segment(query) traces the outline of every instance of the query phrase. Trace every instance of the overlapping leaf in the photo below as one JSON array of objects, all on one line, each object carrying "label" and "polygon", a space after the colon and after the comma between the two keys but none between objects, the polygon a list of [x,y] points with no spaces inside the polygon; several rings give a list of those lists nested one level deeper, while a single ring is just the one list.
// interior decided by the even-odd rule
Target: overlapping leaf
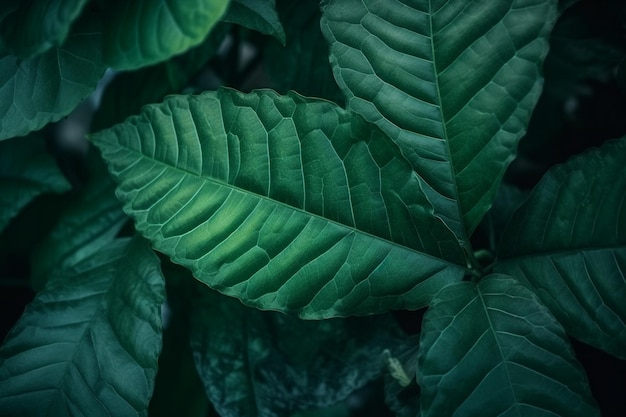
[{"label": "overlapping leaf", "polygon": [[59,415],[118,416],[145,416],[152,391],[158,356],[161,349],[161,321],[160,308],[164,298],[164,285],[157,258],[144,240],[123,240],[112,243],[98,253],[81,261],[71,268],[55,270],[45,290],[38,294],[14,328],[10,332],[0,350],[0,415],[10,417]]},{"label": "overlapping leaf", "polygon": [[547,37],[556,17],[556,0],[515,0],[492,2],[405,0],[380,1],[368,0],[326,0],[323,7],[322,29],[331,47],[331,61],[337,81],[348,98],[348,106],[379,126],[398,143],[420,177],[420,186],[435,207],[436,213],[464,244],[490,206],[504,171],[511,160],[540,93],[541,84],[540,71],[542,61],[548,50]]},{"label": "overlapping leaf", "polygon": [[31,131],[40,129],[49,122],[57,121],[68,114],[86,97],[92,92],[106,70],[106,66],[102,63],[101,42],[101,33],[99,25],[92,15],[86,14],[77,21],[73,30],[61,47],[50,49],[46,52],[29,59],[21,60],[5,52],[0,52],[0,140],[25,135]]},{"label": "overlapping leaf", "polygon": [[104,57],[108,65],[118,70],[135,69],[153,64],[167,59],[201,43],[222,16],[229,4],[229,0],[194,0],[182,1],[166,0],[162,1],[142,0],[133,1],[117,0],[107,4],[107,10],[104,23]]},{"label": "overlapping leaf", "polygon": [[500,260],[495,269],[523,279],[539,296],[571,335],[587,343],[605,350],[620,358],[626,357],[626,268],[626,139],[605,144],[601,149],[588,152],[550,170],[533,191],[524,205],[518,210],[504,234],[500,247]]},{"label": "overlapping leaf", "polygon": [[0,44],[11,54],[23,59],[32,57],[54,47],[60,47],[69,33],[71,25],[80,14],[88,0],[42,0],[36,1],[4,0],[0,5]]},{"label": "overlapping leaf", "polygon": [[328,102],[303,98],[297,95],[281,96],[267,90],[244,94],[224,89],[198,96],[169,97],[162,105],[146,107],[141,115],[93,136],[120,185],[118,192],[127,213],[136,219],[136,228],[153,242],[154,247],[193,271],[196,278],[221,291],[260,308],[296,312],[307,317],[374,313],[396,308],[418,308],[425,305],[437,289],[463,276],[464,255],[450,231],[431,214],[430,205],[417,190],[416,177],[394,144],[374,126]]},{"label": "overlapping leaf", "polygon": [[444,288],[435,298],[424,318],[418,364],[418,381],[421,387],[421,415],[442,417],[455,415],[488,417],[493,416],[595,416],[599,415],[588,387],[585,374],[575,358],[563,329],[549,312],[528,289],[504,275],[491,275],[477,285],[470,282],[457,283]]},{"label": "overlapping leaf", "polygon": [[285,32],[282,25],[275,7],[275,0],[232,0],[227,11],[222,20],[226,22],[234,23],[259,32],[265,34],[273,36],[282,44],[284,45],[286,41]]}]

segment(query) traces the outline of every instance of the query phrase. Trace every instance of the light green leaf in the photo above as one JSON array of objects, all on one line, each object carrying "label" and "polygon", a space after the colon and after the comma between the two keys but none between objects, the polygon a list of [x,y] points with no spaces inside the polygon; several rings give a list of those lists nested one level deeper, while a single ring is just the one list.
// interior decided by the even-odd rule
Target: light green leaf
[{"label": "light green leaf", "polygon": [[91,178],[73,202],[62,214],[58,222],[46,237],[35,249],[31,258],[31,287],[38,291],[43,287],[52,270],[56,268],[69,266],[80,260],[91,256],[113,240],[128,218],[122,210],[121,204],[114,194],[115,184],[98,155],[91,153],[88,157]]},{"label": "light green leaf", "polygon": [[104,57],[107,64],[117,70],[130,70],[154,64],[167,59],[201,43],[220,19],[229,5],[229,0],[186,0],[180,1],[166,0],[162,1],[142,0],[131,1],[117,0],[108,3],[104,23]]},{"label": "light green leaf", "polygon": [[463,245],[469,246],[468,238],[490,206],[506,168],[513,158],[518,140],[521,138],[541,90],[540,68],[548,49],[547,38],[556,18],[556,0],[503,0],[483,2],[407,0],[376,1],[372,0],[328,0],[323,2],[322,29],[331,47],[331,61],[336,79],[348,99],[348,107],[376,124],[397,142],[419,176],[421,188],[435,207],[436,213],[452,230]]},{"label": "light green leaf", "polygon": [[70,185],[59,169],[55,161],[50,154],[46,152],[43,136],[35,134],[22,140],[5,141],[0,143],[0,233],[18,213],[23,208],[36,197],[41,194],[50,192],[61,193],[70,189]]},{"label": "light green leaf", "polygon": [[0,350],[0,416],[45,416],[68,415],[103,416],[146,416],[161,347],[161,305],[164,300],[164,287],[157,257],[143,240],[121,240],[113,243],[92,256],[67,269],[57,269],[50,278],[45,291],[39,293],[7,337]]},{"label": "light green leaf", "polygon": [[533,191],[524,205],[518,210],[504,234],[500,247],[500,262],[495,266],[496,270],[516,276],[533,289],[572,336],[586,343],[604,350],[622,359],[626,358],[626,265],[626,177],[626,138],[605,144],[600,150],[590,151],[550,170]]},{"label": "light green leaf", "polygon": [[171,96],[161,105],[144,107],[142,114],[92,137],[120,185],[117,191],[127,213],[136,220],[136,229],[152,241],[155,248],[193,271],[195,277],[212,287],[259,308],[294,312],[312,318],[357,314],[370,314],[394,309],[423,307],[439,288],[464,276],[464,256],[454,237],[442,223],[433,218],[427,200],[416,192],[416,177],[396,146],[384,134],[361,118],[326,101],[307,99],[295,94],[280,96],[270,91],[257,91],[249,94],[223,89],[196,96]]},{"label": "light green leaf", "polygon": [[491,275],[477,284],[466,282],[453,284],[443,289],[434,299],[424,318],[418,363],[418,380],[421,387],[421,415],[442,417],[455,415],[470,416],[599,416],[583,370],[575,358],[565,332],[550,313],[528,289],[505,275]]},{"label": "light green leaf", "polygon": [[227,11],[222,20],[226,22],[237,24],[258,32],[275,37],[281,44],[285,45],[286,41],[286,36],[275,6],[276,0],[232,0]]},{"label": "light green leaf", "polygon": [[40,129],[49,122],[57,121],[68,114],[86,97],[93,91],[106,70],[101,58],[101,33],[97,21],[92,19],[90,14],[85,14],[76,23],[65,43],[60,48],[53,48],[42,54],[30,59],[22,60],[6,53],[0,53],[0,140],[25,135],[31,131]]},{"label": "light green leaf", "polygon": [[53,48],[61,47],[69,33],[71,25],[80,14],[88,0],[41,0],[35,1],[3,0],[0,4],[0,42],[8,52],[20,58],[30,58]]},{"label": "light green leaf", "polygon": [[419,403],[420,391],[416,379],[419,342],[420,334],[415,334],[402,341],[383,353],[383,361],[386,368],[386,372],[384,372],[384,380],[385,402],[390,410],[394,412],[396,417],[414,417],[419,416],[420,408],[420,401]]},{"label": "light green leaf", "polygon": [[191,315],[191,343],[197,368],[211,402],[222,417],[284,416],[290,411],[327,407],[340,401],[381,374],[382,366],[378,359],[385,348],[396,343],[400,330],[390,316],[378,316],[317,321],[302,321],[294,317],[274,312],[263,312],[243,306],[239,301],[223,296],[204,287],[199,289]]}]

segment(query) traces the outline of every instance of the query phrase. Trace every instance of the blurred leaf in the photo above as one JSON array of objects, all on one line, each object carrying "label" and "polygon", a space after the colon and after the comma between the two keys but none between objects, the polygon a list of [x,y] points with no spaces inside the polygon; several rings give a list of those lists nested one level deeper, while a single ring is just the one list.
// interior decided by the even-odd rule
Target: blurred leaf
[{"label": "blurred leaf", "polygon": [[0,234],[10,221],[29,203],[38,195],[51,192],[58,193],[70,190],[70,185],[59,169],[54,159],[46,150],[44,139],[41,134],[34,134],[24,139],[0,142]]},{"label": "blurred leaf", "polygon": [[419,345],[419,341],[420,335],[418,334],[410,337],[383,353],[383,359],[387,368],[384,374],[385,390],[385,401],[389,408],[395,413],[396,417],[414,417],[419,416],[420,410],[420,405],[419,398],[420,390],[416,380]]},{"label": "blurred leaf", "polygon": [[505,232],[500,247],[500,261],[495,265],[496,271],[509,274],[521,279],[532,288],[572,336],[586,343],[604,350],[622,359],[626,358],[626,284],[626,203],[626,138],[605,144],[601,149],[587,152],[570,160],[567,164],[555,166],[547,173],[515,215]]},{"label": "blurred leaf", "polygon": [[524,416],[599,416],[584,371],[575,358],[565,332],[551,314],[528,289],[505,275],[492,275],[485,278],[477,285],[471,282],[455,283],[445,288],[436,296],[424,317],[418,364],[418,378],[421,389],[421,415],[442,417],[455,415],[484,417],[509,415]]},{"label": "blurred leaf", "polygon": [[88,0],[41,0],[35,1],[3,0],[0,4],[0,44],[9,53],[23,59],[31,58],[52,48],[59,48],[67,38],[71,25],[80,14]]},{"label": "blurred leaf", "polygon": [[54,270],[45,290],[37,295],[6,339],[0,350],[0,415],[10,417],[53,415],[126,416],[145,416],[152,391],[158,356],[161,349],[161,305],[164,300],[164,286],[157,259],[144,240],[117,240],[90,257],[82,260],[70,268]]},{"label": "blurred leaf", "polygon": [[226,22],[237,24],[258,32],[275,37],[283,46],[286,42],[284,30],[275,7],[276,0],[231,0],[229,7],[222,20]]}]

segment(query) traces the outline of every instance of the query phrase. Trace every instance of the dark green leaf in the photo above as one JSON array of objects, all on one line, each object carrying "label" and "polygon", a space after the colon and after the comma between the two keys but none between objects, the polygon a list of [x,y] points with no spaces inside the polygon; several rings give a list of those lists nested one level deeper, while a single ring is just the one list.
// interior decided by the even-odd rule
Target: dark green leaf
[{"label": "dark green leaf", "polygon": [[115,0],[108,3],[104,23],[104,52],[105,62],[116,70],[130,70],[158,63],[183,52],[201,43],[222,16],[229,4],[229,0],[197,0],[175,1],[169,0],[156,2],[151,0]]},{"label": "dark green leaf", "polygon": [[40,194],[52,192],[59,193],[69,190],[70,185],[59,169],[54,159],[46,151],[43,137],[37,133],[29,137],[19,140],[0,142],[0,233],[4,230],[12,218],[18,214],[20,210]]},{"label": "dark green leaf", "polygon": [[414,192],[418,187],[416,177],[396,146],[384,134],[361,118],[326,101],[307,99],[297,95],[280,96],[268,90],[245,94],[224,88],[217,92],[193,96],[170,96],[162,105],[145,107],[141,115],[92,136],[120,185],[118,195],[125,203],[125,211],[136,220],[136,228],[174,261],[191,269],[195,277],[212,287],[260,308],[296,312],[304,317],[316,318],[352,314],[370,314],[394,309],[423,307],[439,288],[464,276],[464,257],[454,237],[443,224],[431,216],[432,210],[423,196]]},{"label": "dark green leaf", "polygon": [[477,284],[466,282],[453,284],[443,289],[435,298],[424,318],[418,365],[418,378],[421,389],[422,416],[544,416],[599,416],[589,389],[585,374],[576,360],[563,329],[550,313],[528,289],[507,276],[491,275]]},{"label": "dark green leaf", "polygon": [[276,0],[232,0],[226,14],[223,16],[223,21],[237,24],[258,32],[275,37],[280,43],[284,45],[286,41],[285,33],[277,13],[275,6]]},{"label": "dark green leaf", "polygon": [[59,48],[67,38],[71,25],[80,14],[88,0],[41,0],[35,1],[3,0],[0,4],[0,43],[10,54],[26,59],[42,53],[52,48]]},{"label": "dark green leaf", "polygon": [[572,336],[621,358],[626,358],[626,259],[626,164],[626,139],[605,144],[600,150],[590,151],[550,170],[533,191],[524,205],[518,210],[504,234],[500,249],[500,261],[496,266],[496,270],[518,277],[532,288]]},{"label": "dark green leaf", "polygon": [[469,246],[467,239],[490,207],[505,169],[510,162],[541,91],[540,68],[548,50],[547,37],[556,17],[556,2],[551,0],[513,0],[493,2],[422,1],[326,0],[323,7],[322,29],[331,47],[331,61],[336,79],[348,99],[348,107],[376,124],[398,143],[418,174],[421,188],[435,207],[435,213],[451,228],[463,246]]},{"label": "dark green leaf", "polygon": [[37,296],[11,331],[0,349],[0,415],[10,417],[73,415],[98,416],[147,416],[148,401],[152,393],[158,358],[161,348],[161,305],[164,299],[164,285],[157,258],[144,240],[114,242],[96,254],[79,262],[71,268],[56,270],[49,280],[46,289]]}]

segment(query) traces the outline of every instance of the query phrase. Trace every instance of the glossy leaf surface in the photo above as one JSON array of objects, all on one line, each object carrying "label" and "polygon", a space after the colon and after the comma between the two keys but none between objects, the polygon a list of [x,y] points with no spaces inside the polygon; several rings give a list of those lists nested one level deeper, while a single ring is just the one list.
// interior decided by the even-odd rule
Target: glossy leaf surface
[{"label": "glossy leaf surface", "polygon": [[88,415],[93,416],[146,416],[148,401],[151,396],[161,344],[161,305],[164,300],[164,286],[157,259],[144,240],[124,240],[114,242],[96,254],[66,269],[57,269],[49,279],[46,289],[37,295],[6,339],[0,350],[0,416]]},{"label": "glossy leaf surface", "polygon": [[548,49],[547,38],[556,17],[556,1],[548,0],[482,2],[407,0],[378,1],[370,0],[330,0],[324,2],[322,28],[331,48],[331,61],[336,79],[348,99],[348,106],[378,126],[397,142],[419,176],[421,188],[435,207],[437,214],[464,244],[490,206],[504,171],[513,158],[517,143],[523,134],[541,89],[540,67]]},{"label": "glossy leaf surface", "polygon": [[444,288],[434,299],[424,318],[418,363],[418,381],[421,387],[421,415],[442,417],[455,415],[472,416],[599,416],[589,389],[584,371],[575,358],[564,330],[530,290],[505,275],[490,275],[477,284],[469,282],[457,283]]},{"label": "glossy leaf surface", "polygon": [[374,126],[328,102],[261,91],[245,94],[226,89],[196,96],[169,97],[162,105],[145,107],[142,114],[92,137],[119,183],[118,195],[125,203],[125,211],[135,219],[137,229],[172,260],[191,269],[195,277],[214,288],[260,308],[296,312],[308,318],[353,314],[369,314],[397,308],[420,308],[442,286],[464,276],[464,255],[448,229],[433,217],[426,198],[418,194],[415,175],[392,142]]},{"label": "glossy leaf surface", "polygon": [[551,169],[533,191],[524,205],[518,210],[504,234],[500,249],[500,260],[495,269],[518,277],[533,289],[572,336],[621,358],[626,358],[626,234],[626,139],[605,144],[600,150],[590,151]]}]

